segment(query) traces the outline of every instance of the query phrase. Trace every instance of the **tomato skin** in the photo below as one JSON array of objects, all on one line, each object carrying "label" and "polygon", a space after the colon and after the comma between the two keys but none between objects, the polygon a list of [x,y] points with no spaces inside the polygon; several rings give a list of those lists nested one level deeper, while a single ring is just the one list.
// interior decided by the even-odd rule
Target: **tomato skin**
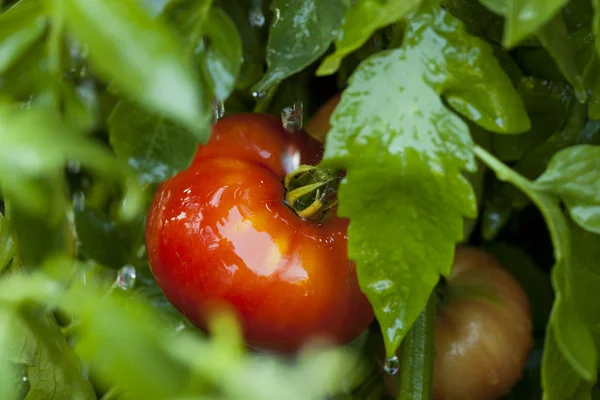
[{"label": "tomato skin", "polygon": [[[435,332],[435,352],[433,376],[433,400],[494,400],[506,395],[521,377],[530,351],[533,345],[532,324],[528,299],[522,287],[494,258],[483,251],[470,246],[459,246],[456,250],[453,270],[447,284],[446,296],[437,314]],[[395,377],[389,377],[386,381],[391,392],[397,392]]]},{"label": "tomato skin", "polygon": [[283,177],[302,163],[315,163],[321,158],[322,146],[302,132],[287,133],[278,118],[259,114],[238,114],[222,119],[214,125],[212,138],[207,145],[200,147],[191,167],[159,185],[147,218],[146,241],[150,265],[157,282],[171,303],[194,324],[203,329],[212,310],[221,305],[232,307],[241,320],[246,341],[249,346],[284,352],[294,352],[309,340],[317,337],[341,344],[357,337],[374,319],[372,308],[358,286],[355,267],[347,258],[347,221],[331,213],[319,221],[300,219],[284,202]]}]

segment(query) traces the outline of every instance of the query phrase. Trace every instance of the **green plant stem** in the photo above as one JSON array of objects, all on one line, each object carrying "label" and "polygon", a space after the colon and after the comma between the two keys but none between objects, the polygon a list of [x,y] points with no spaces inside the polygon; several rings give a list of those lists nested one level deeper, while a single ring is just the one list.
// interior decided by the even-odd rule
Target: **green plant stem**
[{"label": "green plant stem", "polygon": [[404,340],[401,347],[399,387],[397,400],[430,400],[432,391],[434,350],[435,344],[434,340],[437,294],[435,289],[430,296],[427,304],[424,310],[417,319]]}]

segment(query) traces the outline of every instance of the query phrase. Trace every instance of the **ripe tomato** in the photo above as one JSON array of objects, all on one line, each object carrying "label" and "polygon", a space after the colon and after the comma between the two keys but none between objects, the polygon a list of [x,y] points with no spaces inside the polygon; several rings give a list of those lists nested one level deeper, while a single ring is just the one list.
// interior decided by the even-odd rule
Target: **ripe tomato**
[{"label": "ripe tomato", "polygon": [[330,212],[320,220],[302,219],[284,203],[284,177],[301,164],[317,164],[322,154],[322,145],[302,132],[290,133],[284,130],[278,117],[260,114],[238,114],[222,119],[214,125],[210,141],[206,146],[200,146],[191,166],[159,185],[147,217],[146,238],[147,250],[152,272],[167,298],[193,323],[201,328],[206,328],[207,319],[214,308],[224,304],[236,311],[241,321],[248,346],[292,353],[312,338],[321,338],[341,344],[350,341],[360,334],[374,319],[372,308],[359,287],[354,266],[347,257],[347,221]]},{"label": "ripe tomato", "polygon": [[[443,301],[440,305],[436,320],[433,395],[433,400],[490,400],[497,399],[508,393],[522,375],[529,352],[533,346],[532,327],[528,298],[520,285],[494,258],[481,250],[471,247],[460,246],[456,250],[453,270],[448,280]],[[386,381],[391,392],[397,392],[395,377],[388,377]]]}]

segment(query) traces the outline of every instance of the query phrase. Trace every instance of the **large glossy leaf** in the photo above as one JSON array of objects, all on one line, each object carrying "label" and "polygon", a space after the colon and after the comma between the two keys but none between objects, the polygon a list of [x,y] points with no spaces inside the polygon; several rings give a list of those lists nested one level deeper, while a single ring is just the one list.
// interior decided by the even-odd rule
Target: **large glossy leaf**
[{"label": "large glossy leaf", "polygon": [[327,57],[322,63],[318,69],[317,74],[322,75],[327,75],[335,73],[338,69],[344,57],[360,47],[377,30],[398,21],[414,10],[421,4],[422,0],[358,0],[346,11],[340,34],[335,41],[335,52]]},{"label": "large glossy leaf", "polygon": [[330,46],[335,37],[338,28],[343,19],[345,8],[343,0],[318,1],[312,0],[274,0],[270,6],[274,13],[274,17],[271,23],[267,55],[268,70],[264,76],[253,89],[256,93],[264,93],[284,79],[300,71],[320,57]]},{"label": "large glossy leaf", "polygon": [[452,262],[454,246],[463,237],[463,217],[476,215],[474,192],[461,172],[475,170],[475,164],[471,150],[472,144],[467,125],[443,104],[440,95],[445,95],[451,105],[474,121],[497,131],[511,132],[527,129],[529,122],[519,98],[487,44],[467,34],[457,19],[433,3],[410,16],[403,48],[377,54],[363,62],[354,74],[331,118],[332,128],[326,140],[325,164],[345,168],[347,175],[340,188],[339,214],[350,218],[349,237],[349,256],[357,262],[360,285],[372,303],[383,332],[388,355],[392,354],[424,306],[440,274],[448,275]]},{"label": "large glossy leaf", "polygon": [[76,34],[78,39],[89,46],[89,57],[95,72],[112,84],[131,99],[158,113],[177,120],[201,137],[206,134],[206,128],[210,121],[210,115],[203,113],[205,109],[195,75],[190,69],[181,50],[173,36],[160,21],[154,20],[143,6],[134,0],[63,0],[68,27]]},{"label": "large glossy leaf", "polygon": [[19,59],[30,47],[33,43],[39,39],[44,32],[48,22],[47,18],[43,13],[43,6],[38,2],[25,0],[17,3],[8,10],[0,15],[0,74],[3,73]]}]

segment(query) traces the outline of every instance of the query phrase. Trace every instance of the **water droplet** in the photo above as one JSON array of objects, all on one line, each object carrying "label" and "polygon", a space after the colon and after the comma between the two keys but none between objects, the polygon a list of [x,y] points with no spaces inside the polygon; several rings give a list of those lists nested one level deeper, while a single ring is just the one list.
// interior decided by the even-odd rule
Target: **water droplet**
[{"label": "water droplet", "polygon": [[275,8],[272,22],[271,23],[272,27],[275,27],[278,23],[281,17],[281,12],[279,8]]},{"label": "water droplet", "polygon": [[77,161],[68,161],[67,164],[67,170],[71,173],[76,174],[80,172],[81,170],[81,163]]},{"label": "water droplet", "polygon": [[23,376],[22,379],[23,382],[28,382],[29,380],[30,379],[26,376]]},{"label": "water droplet", "polygon": [[135,284],[136,278],[136,272],[135,268],[131,265],[126,265],[120,269],[118,273],[117,278],[115,282],[118,287],[123,290],[128,290],[132,289]]},{"label": "water droplet", "polygon": [[400,365],[398,357],[395,355],[386,359],[384,362],[383,368],[385,372],[386,373],[390,375],[394,375],[398,373]]},{"label": "water droplet", "polygon": [[136,256],[140,259],[141,259],[145,256],[146,252],[146,247],[145,245],[141,245],[138,249]]},{"label": "water droplet", "polygon": [[79,191],[74,193],[73,193],[72,197],[73,209],[76,211],[83,211],[85,208],[85,196],[84,192]]},{"label": "water droplet", "polygon": [[255,0],[248,14],[249,22],[252,27],[262,27],[265,22],[265,17],[262,11],[262,1],[258,0],[259,1]]},{"label": "water droplet", "polygon": [[303,106],[301,102],[297,102],[291,107],[287,107],[283,109],[281,116],[284,129],[290,132],[297,132],[302,129],[303,119]]},{"label": "water droplet", "polygon": [[212,121],[213,125],[215,123],[224,116],[225,110],[224,103],[215,99],[214,98],[212,105]]},{"label": "water droplet", "polygon": [[256,91],[252,93],[252,96],[257,99],[261,99],[265,97],[265,93],[263,92],[256,92]]}]

